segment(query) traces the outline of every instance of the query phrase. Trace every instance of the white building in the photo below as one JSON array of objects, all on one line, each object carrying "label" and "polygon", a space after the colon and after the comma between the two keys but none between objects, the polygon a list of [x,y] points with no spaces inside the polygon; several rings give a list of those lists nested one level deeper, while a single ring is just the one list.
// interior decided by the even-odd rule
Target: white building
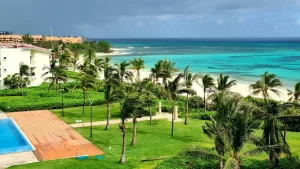
[{"label": "white building", "polygon": [[3,79],[8,75],[12,75],[16,73],[19,73],[20,65],[23,64],[28,65],[30,68],[29,72],[30,74],[29,78],[31,82],[29,86],[35,86],[39,85],[43,82],[45,77],[42,77],[42,75],[45,71],[42,69],[46,66],[47,66],[49,67],[51,58],[51,54],[50,50],[30,45],[24,44],[14,44],[0,43],[0,89],[5,89],[8,87],[4,85],[4,83]]}]

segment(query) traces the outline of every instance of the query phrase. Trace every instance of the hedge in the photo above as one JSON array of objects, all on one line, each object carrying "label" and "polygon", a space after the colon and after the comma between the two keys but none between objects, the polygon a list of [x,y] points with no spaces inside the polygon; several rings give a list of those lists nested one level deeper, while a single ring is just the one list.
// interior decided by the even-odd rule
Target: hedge
[{"label": "hedge", "polygon": [[[217,160],[205,159],[196,157],[186,156],[178,156],[165,160],[154,168],[156,169],[170,169],[168,168],[185,169],[189,168],[192,169],[218,169],[218,162]],[[269,168],[269,161],[267,160],[260,160],[244,158],[240,161],[241,166],[239,167],[242,169],[265,169]],[[279,160],[279,166],[275,169],[299,169],[300,167],[300,159],[297,157],[287,157]],[[225,160],[224,163],[225,165]]]}]

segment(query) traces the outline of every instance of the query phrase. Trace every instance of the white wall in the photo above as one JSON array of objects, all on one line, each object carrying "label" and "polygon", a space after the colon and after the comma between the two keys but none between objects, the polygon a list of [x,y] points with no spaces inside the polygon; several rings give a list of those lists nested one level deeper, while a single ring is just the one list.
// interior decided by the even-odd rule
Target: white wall
[{"label": "white wall", "polygon": [[[32,68],[35,68],[32,70],[36,73],[34,77],[29,77],[31,81],[31,82],[30,86],[34,86],[39,85],[44,81],[44,76],[43,78],[41,77],[43,73],[43,68],[46,64],[48,67],[50,62],[49,53],[42,52],[30,49],[14,48],[0,48],[0,56],[1,64],[0,68],[1,74],[0,81],[1,81],[0,85],[0,89],[4,89],[8,87],[3,85],[3,79],[8,75],[12,75],[16,73],[19,73],[19,68],[21,63],[25,64]],[[6,57],[6,60],[3,58]]]}]

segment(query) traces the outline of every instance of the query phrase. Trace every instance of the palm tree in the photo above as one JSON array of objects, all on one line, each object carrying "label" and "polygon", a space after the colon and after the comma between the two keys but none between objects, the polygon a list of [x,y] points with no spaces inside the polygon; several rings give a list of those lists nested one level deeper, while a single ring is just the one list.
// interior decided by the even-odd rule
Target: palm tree
[{"label": "palm tree", "polygon": [[88,48],[84,53],[83,58],[84,56],[84,65],[91,64],[95,61],[96,57],[96,53],[95,52],[92,48]]},{"label": "palm tree", "polygon": [[[215,147],[218,153],[215,157],[219,158],[219,168],[222,169],[223,167],[223,158],[225,153],[228,153],[229,157],[226,162],[224,168],[239,168],[240,163],[239,162],[240,158],[246,155],[255,155],[264,152],[273,152],[275,148],[284,148],[289,155],[289,151],[285,145],[274,144],[272,145],[267,145],[261,144],[260,140],[252,135],[253,130],[251,128],[252,124],[256,121],[252,117],[253,112],[258,109],[256,107],[243,101],[243,98],[237,95],[228,95],[228,92],[227,95],[223,95],[223,98],[218,103],[222,109],[222,115],[218,114],[218,118],[222,118],[221,122],[217,122],[211,117],[213,123],[206,123],[206,126],[203,126],[203,130],[206,135],[210,138],[214,139],[215,143]],[[254,149],[244,152],[243,149],[246,142],[251,142],[260,146]],[[225,94],[224,92],[219,94]]]},{"label": "palm tree", "polygon": [[158,82],[158,81],[161,76],[162,72],[162,68],[163,60],[160,60],[156,63],[155,64],[153,68],[151,68],[151,72],[150,77],[153,78],[154,78],[155,83],[157,86]]},{"label": "palm tree", "polygon": [[133,73],[129,70],[128,70],[131,63],[129,62],[124,61],[119,64],[116,64],[117,68],[118,66],[118,71],[122,80],[123,81],[127,80],[132,81]]},{"label": "palm tree", "polygon": [[[26,82],[30,81],[29,80],[29,78],[27,77],[27,78],[25,81],[23,78],[23,76],[28,76],[29,76],[29,66],[22,63],[20,65],[19,74],[21,78],[21,83],[20,88],[21,86],[21,92],[23,96],[23,86],[26,86]],[[22,82],[24,81],[24,83]]]},{"label": "palm tree", "polygon": [[162,62],[162,70],[159,76],[163,79],[163,82],[166,86],[167,80],[168,79],[172,78],[172,76],[175,75],[173,74],[179,70],[175,68],[175,64],[177,63],[173,62],[172,62],[167,59],[164,59]]},{"label": "palm tree", "polygon": [[53,77],[53,72],[54,72],[57,66],[56,63],[57,65],[57,61],[55,60],[51,60],[50,62],[50,66],[48,67],[49,66],[45,66],[44,65],[43,70],[48,70],[44,73],[43,73],[42,77],[47,76],[49,74],[51,74]]},{"label": "palm tree", "polygon": [[203,91],[204,107],[204,112],[206,112],[206,93],[207,89],[208,89],[212,90],[215,86],[214,79],[207,74],[208,75],[204,75],[202,78]]},{"label": "palm tree", "polygon": [[175,103],[176,98],[177,100],[177,95],[181,93],[185,93],[190,92],[190,93],[194,92],[190,89],[179,89],[180,83],[179,83],[182,78],[183,78],[183,74],[178,74],[173,81],[171,81],[169,80],[167,84],[166,83],[165,88],[167,91],[172,100],[172,123],[171,136],[175,135],[174,134],[174,119]]},{"label": "palm tree", "polygon": [[[268,101],[271,97],[270,92],[274,93],[279,96],[280,95],[280,91],[275,88],[281,86],[282,86],[281,82],[278,78],[277,79],[275,74],[270,74],[266,71],[265,73],[261,75],[261,79],[256,82],[255,84],[250,84],[250,90],[251,88],[253,90],[252,94],[255,95],[262,94],[265,103],[263,108],[266,113],[266,116],[264,117],[263,138],[264,141],[266,145],[272,145],[281,143],[281,141],[279,135],[279,127],[274,115],[276,114],[273,103]],[[276,163],[278,160],[278,158],[274,152],[269,152],[269,158],[270,166],[272,166],[273,160],[275,158]]]},{"label": "palm tree", "polygon": [[88,89],[90,85],[91,87],[91,83],[95,80],[93,76],[87,73],[83,72],[82,71],[79,75],[79,79],[78,77],[79,82],[79,86],[74,86],[73,90],[75,90],[77,88],[81,88],[83,93],[83,101],[84,99],[83,106],[83,116],[85,113],[85,109],[86,101],[88,93]]},{"label": "palm tree", "polygon": [[121,121],[121,125],[119,125],[120,131],[121,129],[122,139],[122,153],[120,158],[119,163],[124,164],[125,162],[126,144],[126,128],[125,121],[127,112],[126,111],[124,105],[125,105],[124,103],[131,97],[129,97],[133,92],[134,94],[135,90],[132,85],[126,85],[126,83],[124,88],[123,89],[123,93],[122,91],[123,96],[123,100],[121,104],[120,113]]},{"label": "palm tree", "polygon": [[185,88],[189,90],[185,90],[186,94],[187,94],[186,99],[186,113],[185,120],[184,124],[187,125],[188,123],[188,108],[189,94],[193,95],[196,94],[196,91],[192,89],[192,86],[194,82],[198,83],[197,79],[198,80],[201,76],[200,74],[194,74],[193,76],[193,74],[189,72],[189,66],[187,66],[184,71],[183,76],[184,80],[183,85],[185,87],[187,87]]},{"label": "palm tree", "polygon": [[217,80],[217,91],[221,92],[225,92],[229,91],[232,86],[236,85],[236,80],[233,80],[229,81],[227,80],[231,77],[229,76],[223,76],[223,74],[222,72]]},{"label": "palm tree", "polygon": [[58,86],[59,82],[67,82],[68,77],[67,76],[65,72],[64,67],[63,69],[60,65],[59,67],[55,67],[52,73],[52,76],[48,77],[45,78],[45,81],[50,80],[51,82],[50,87],[49,85],[49,90],[52,87],[54,87],[56,91],[57,94],[58,90]]},{"label": "palm tree", "polygon": [[104,97],[107,108],[107,121],[106,125],[105,130],[109,130],[110,126],[110,120],[111,116],[110,109],[110,104],[113,102],[118,100],[122,95],[120,95],[119,85],[121,85],[120,81],[117,79],[111,79],[105,83],[104,90]]},{"label": "palm tree", "polygon": [[290,102],[294,100],[294,101],[298,101],[300,98],[300,82],[298,82],[294,87],[294,91],[288,90],[288,96],[290,97],[288,101]]},{"label": "palm tree", "polygon": [[108,56],[101,60],[98,60],[96,64],[98,70],[103,70],[104,74],[104,81],[103,79],[104,85],[104,97],[107,107],[107,123],[105,129],[108,130],[110,125],[110,103],[116,101],[119,97],[119,90],[117,90],[119,85],[120,85],[122,80],[119,75],[120,75],[118,69],[110,65],[111,60],[112,59]]},{"label": "palm tree", "polygon": [[256,82],[255,84],[251,84],[250,87],[251,90],[253,90],[252,94],[255,95],[262,94],[263,97],[266,102],[268,100],[266,99],[271,99],[270,92],[274,93],[278,96],[280,96],[280,91],[275,88],[282,86],[282,85],[281,81],[278,78],[277,79],[275,74],[270,74],[267,72],[265,72],[265,73],[261,75],[261,79]]},{"label": "palm tree", "polygon": [[137,74],[137,78],[136,76],[137,81],[140,81],[140,70],[145,68],[144,64],[144,60],[141,58],[134,58],[134,59],[131,63],[132,67],[131,68],[135,70],[136,70]]},{"label": "palm tree", "polygon": [[71,66],[72,64],[73,70],[74,72],[79,65],[78,64],[78,62],[80,57],[80,53],[79,52],[75,52],[73,56],[70,61]]}]

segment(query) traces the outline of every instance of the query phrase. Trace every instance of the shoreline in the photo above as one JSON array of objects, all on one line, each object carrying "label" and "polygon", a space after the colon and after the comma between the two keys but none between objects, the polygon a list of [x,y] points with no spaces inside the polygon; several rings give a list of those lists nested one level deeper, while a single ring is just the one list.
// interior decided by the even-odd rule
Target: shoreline
[{"label": "shoreline", "polygon": [[[250,96],[254,97],[259,98],[263,98],[262,95],[255,95],[257,96],[250,95],[251,93],[250,89],[249,88],[250,83],[239,81],[237,79],[236,84],[236,85],[232,87],[230,91],[233,92],[239,93],[240,94],[244,97]],[[279,87],[277,88],[281,93],[280,97],[273,93],[270,93],[270,95],[273,100],[280,101],[288,101],[289,98],[287,94],[287,90],[283,87]],[[192,88],[197,92],[197,95],[203,98],[203,88],[196,83],[194,83]],[[140,75],[141,79],[148,77],[149,77],[150,71],[145,70],[141,70],[143,71],[140,71]],[[216,81],[218,77],[212,76],[210,76],[214,78],[216,84]],[[228,79],[230,80],[234,80],[236,79],[230,78]],[[134,73],[134,76],[136,76],[136,73]],[[257,82],[255,81],[251,82],[253,83]],[[259,80],[258,78],[257,80]]]}]

